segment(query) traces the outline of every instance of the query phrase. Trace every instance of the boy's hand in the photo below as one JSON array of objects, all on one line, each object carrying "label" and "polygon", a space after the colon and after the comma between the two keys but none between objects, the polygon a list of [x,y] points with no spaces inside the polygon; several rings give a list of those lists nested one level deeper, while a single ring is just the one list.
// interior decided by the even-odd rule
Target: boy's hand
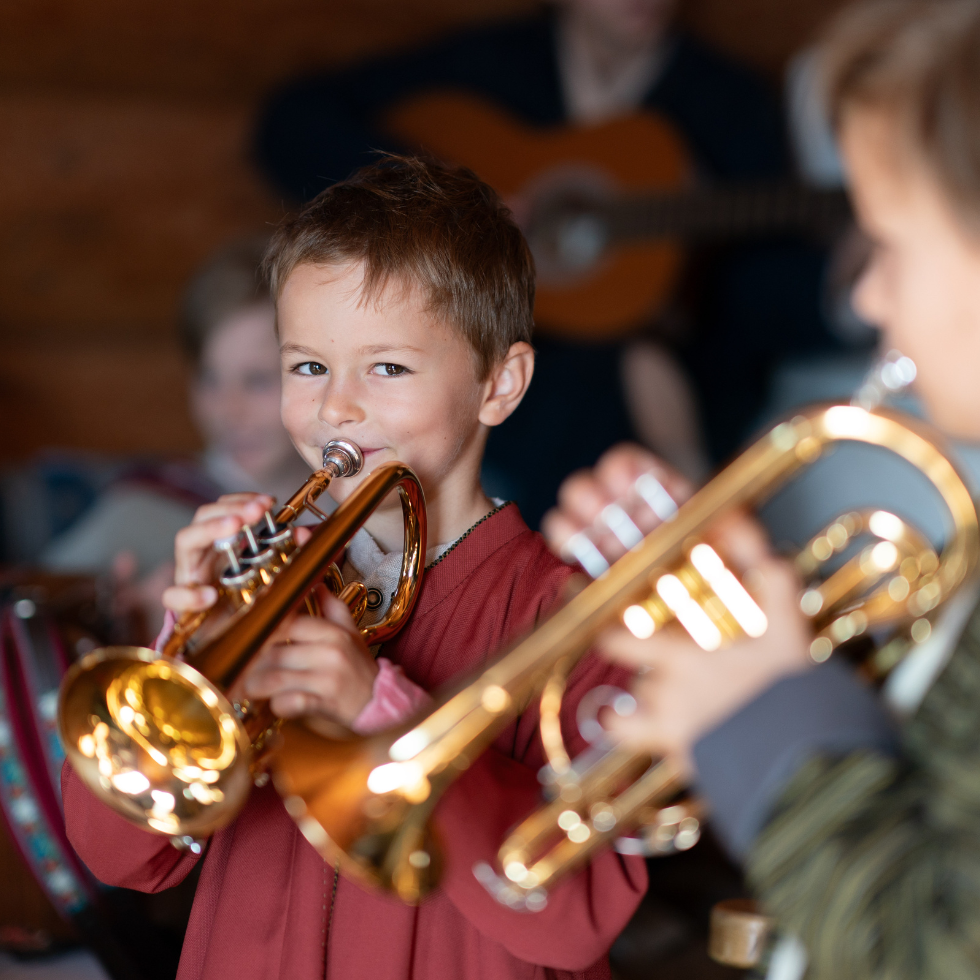
[{"label": "boy's hand", "polygon": [[643,671],[632,685],[638,708],[631,716],[610,718],[608,725],[611,732],[639,749],[673,757],[690,775],[693,769],[691,753],[696,741],[784,676],[808,669],[813,664],[809,656],[810,628],[798,605],[800,583],[790,563],[771,557],[765,539],[755,522],[743,516],[733,516],[711,539],[741,574],[768,619],[768,629],[759,639],[747,639],[717,651],[702,651],[677,624],[671,624],[647,640],[638,640],[624,628],[614,629],[600,638],[598,648],[612,659]]},{"label": "boy's hand", "polygon": [[[643,474],[650,473],[659,481],[678,505],[689,498],[693,491],[690,483],[647,450],[632,444],[623,444],[608,451],[602,456],[593,470],[583,470],[567,478],[559,488],[559,506],[546,513],[542,523],[542,530],[552,549],[558,554],[573,535],[591,527],[608,504],[628,498],[635,482]],[[650,513],[651,526],[642,528],[647,534],[659,520]],[[607,560],[615,560],[622,552],[620,548],[617,554],[606,554]]]},{"label": "boy's hand", "polygon": [[214,548],[215,541],[235,535],[246,524],[253,524],[260,520],[265,512],[274,505],[274,498],[268,495],[252,493],[235,493],[221,496],[216,502],[198,507],[192,523],[178,532],[175,541],[175,558],[174,585],[164,591],[162,599],[164,607],[179,615],[186,611],[197,611],[209,608],[217,600],[217,591],[211,583],[215,582],[217,563],[221,560]]},{"label": "boy's hand", "polygon": [[320,602],[325,618],[321,619],[303,615],[293,617],[282,626],[264,647],[244,678],[245,693],[252,699],[269,699],[272,712],[283,718],[320,715],[349,727],[372,698],[374,681],[378,667],[361,637],[346,605],[324,589],[320,594]]}]

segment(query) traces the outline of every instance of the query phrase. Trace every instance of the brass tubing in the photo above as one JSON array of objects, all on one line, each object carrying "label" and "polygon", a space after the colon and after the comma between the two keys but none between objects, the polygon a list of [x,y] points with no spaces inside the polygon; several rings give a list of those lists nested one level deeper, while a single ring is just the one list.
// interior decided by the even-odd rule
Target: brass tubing
[{"label": "brass tubing", "polygon": [[[326,577],[335,585],[342,580],[331,562],[392,490],[398,490],[403,512],[405,551],[398,589],[382,622],[359,630],[368,645],[380,643],[397,632],[413,608],[424,567],[426,524],[423,493],[415,475],[405,464],[394,462],[377,467],[330,517],[313,529],[306,545],[289,548],[248,591],[247,600],[232,614],[224,605],[208,623],[211,631],[179,636],[171,648],[183,657],[165,656],[147,648],[121,647],[92,651],[69,670],[62,684],[59,703],[59,730],[70,763],[92,792],[136,825],[170,836],[179,846],[200,847],[197,839],[232,820],[247,796],[253,779],[268,778],[260,769],[278,723],[264,701],[254,705],[229,701],[228,690],[281,621],[307,599],[312,588]],[[361,454],[354,445],[336,442],[325,447],[325,465],[286,506],[294,509],[301,496],[306,508],[330,479],[356,472]],[[342,598],[358,610],[367,603],[365,586],[351,582]]]},{"label": "brass tubing", "polygon": [[[763,501],[797,471],[815,461],[827,446],[845,440],[886,447],[918,468],[937,489],[949,511],[952,526],[936,572],[909,597],[930,610],[950,596],[976,564],[980,538],[976,509],[965,483],[923,423],[887,409],[869,410],[855,406],[825,405],[806,410],[763,436],[679,509],[675,517],[661,525],[525,639],[517,643],[469,681],[459,685],[416,725],[351,743],[323,739],[293,724],[284,726],[285,747],[277,759],[277,784],[307,837],[323,855],[361,879],[393,889],[406,901],[417,901],[437,880],[438,851],[426,842],[426,821],[441,792],[543,688],[559,662],[567,673],[585,655],[602,629],[617,621],[630,604],[646,601],[659,576],[676,569],[722,514]],[[676,774],[663,763],[651,767],[634,785],[609,802],[620,815],[616,830],[592,834],[582,847],[566,839],[551,858],[538,858],[542,879],[550,881],[562,871],[566,859],[571,867],[618,833],[657,796],[677,786]],[[601,770],[589,777],[602,781]]]},{"label": "brass tubing", "polygon": [[[601,775],[587,783],[583,780],[572,785],[581,795],[572,800],[566,800],[561,795],[535,812],[509,835],[500,850],[500,863],[505,868],[521,850],[533,854],[536,847],[553,834],[557,819],[564,810],[583,811],[587,814],[592,805],[610,795],[626,780],[634,780],[646,770],[652,761],[620,748],[612,749],[603,760]],[[581,822],[588,823],[588,816]]]},{"label": "brass tubing", "polygon": [[365,638],[369,644],[381,643],[392,631],[390,623],[409,614],[417,596],[416,584],[422,572],[425,546],[425,522],[423,494],[414,474],[406,464],[391,462],[383,465],[365,478],[356,494],[339,506],[329,520],[313,528],[310,539],[278,574],[273,585],[259,591],[251,605],[237,614],[221,634],[190,655],[187,661],[218,688],[227,689],[239,676],[256,651],[274,631],[285,616],[296,609],[312,586],[323,573],[323,568],[338,557],[352,536],[391,491],[399,490],[405,517],[405,549],[402,568],[408,570],[408,577],[404,575],[385,620],[373,627]]},{"label": "brass tubing", "polygon": [[[503,688],[516,702],[536,689],[535,678],[549,672],[563,656],[577,661],[589,648],[600,631],[617,618],[624,607],[644,595],[654,574],[680,559],[688,540],[697,540],[722,514],[750,503],[758,503],[801,467],[812,462],[828,444],[844,439],[888,447],[923,471],[940,493],[953,519],[953,534],[941,557],[942,592],[945,597],[958,586],[976,560],[979,542],[975,507],[963,480],[920,423],[882,408],[873,414],[847,405],[815,409],[777,428],[746,451],[685,504],[673,520],[660,525],[636,547],[525,640],[484,671],[474,684],[439,708],[419,726],[429,746],[450,733],[463,715],[479,709],[475,691],[489,687]],[[828,410],[860,414],[846,435],[838,435],[823,419]],[[484,713],[493,730],[483,734],[486,743],[492,740],[500,726],[492,726],[493,713]],[[870,417],[871,425],[859,427],[860,416]]]},{"label": "brass tubing", "polygon": [[297,518],[303,511],[308,503],[316,501],[328,487],[334,475],[326,469],[320,469],[311,475],[307,481],[280,509],[275,516],[276,524],[288,524]]},{"label": "brass tubing", "polygon": [[678,770],[669,762],[660,759],[610,803],[616,818],[616,825],[602,831],[596,829],[591,820],[582,821],[589,827],[590,835],[583,843],[575,842],[566,836],[530,866],[529,871],[535,878],[537,888],[548,889],[558,877],[575,871],[590,859],[592,855],[623,834],[623,829],[652,799],[666,799],[676,794],[683,786]]},{"label": "brass tubing", "polygon": [[[311,474],[308,479],[276,514],[274,519],[278,525],[285,525],[296,519],[303,511],[307,503],[316,500],[328,488],[334,477],[332,469],[323,468]],[[201,626],[209,616],[211,611],[205,610],[184,612],[176,620],[173,631],[164,646],[162,652],[164,656],[175,657],[180,655],[186,642]]]}]

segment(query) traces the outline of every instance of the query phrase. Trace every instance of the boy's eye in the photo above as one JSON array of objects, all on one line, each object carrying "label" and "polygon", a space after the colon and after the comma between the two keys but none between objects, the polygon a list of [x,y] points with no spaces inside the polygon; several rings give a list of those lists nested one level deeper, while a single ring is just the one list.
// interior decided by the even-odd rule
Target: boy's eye
[{"label": "boy's eye", "polygon": [[372,373],[378,375],[390,377],[396,377],[408,373],[408,369],[401,365],[392,363],[380,363],[373,366]]},{"label": "boy's eye", "polygon": [[293,368],[294,372],[302,375],[315,376],[320,376],[328,374],[328,369],[320,363],[311,361],[302,363]]}]

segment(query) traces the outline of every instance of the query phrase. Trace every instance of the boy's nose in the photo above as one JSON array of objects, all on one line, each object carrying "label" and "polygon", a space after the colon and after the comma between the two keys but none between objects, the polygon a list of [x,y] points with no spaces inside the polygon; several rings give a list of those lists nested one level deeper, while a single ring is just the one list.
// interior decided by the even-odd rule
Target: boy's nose
[{"label": "boy's nose", "polygon": [[351,390],[351,385],[333,382],[326,386],[323,399],[318,414],[318,419],[337,429],[346,423],[354,423],[363,421],[365,413],[355,392]]}]

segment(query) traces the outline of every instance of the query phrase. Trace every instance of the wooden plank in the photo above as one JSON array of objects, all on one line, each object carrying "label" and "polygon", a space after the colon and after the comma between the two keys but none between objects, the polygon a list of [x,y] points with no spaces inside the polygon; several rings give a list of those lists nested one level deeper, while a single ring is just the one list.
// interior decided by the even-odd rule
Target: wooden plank
[{"label": "wooden plank", "polygon": [[[269,228],[283,210],[253,171],[247,156],[250,129],[261,93],[299,71],[413,43],[469,21],[513,15],[533,8],[533,0],[330,0],[222,0],[132,4],[127,0],[6,0],[0,11],[0,263],[0,405],[6,425],[0,459],[22,456],[42,446],[86,447],[111,452],[185,452],[198,445],[184,405],[184,371],[174,339],[179,296],[191,271],[216,248],[235,237]],[[686,0],[681,15],[692,30],[773,73],[841,0]]]},{"label": "wooden plank", "polygon": [[[315,67],[340,64],[361,57],[413,44],[464,24],[517,15],[535,9],[535,0],[336,0],[210,0],[205,4],[191,0],[134,4],[123,0],[6,0],[0,7],[0,86],[35,87],[208,97],[255,98],[283,78]],[[685,0],[680,16],[698,32],[725,49],[770,72],[778,71],[791,52],[808,40],[813,30],[841,0]]]},{"label": "wooden plank", "polygon": [[119,0],[5,0],[0,7],[0,85],[87,88],[172,95],[242,97],[257,96],[281,79],[316,66],[336,64],[397,47],[408,46],[462,24],[526,12],[535,7],[534,0],[351,0],[207,0],[178,0],[136,3]]},{"label": "wooden plank", "polygon": [[191,271],[218,246],[239,235],[262,232],[282,211],[248,165],[246,150],[251,114],[247,106],[221,103],[179,104],[130,97],[0,96],[0,282],[0,338],[43,333],[99,336],[164,335],[172,332],[180,292]]},{"label": "wooden plank", "polygon": [[8,345],[0,364],[0,415],[4,420],[4,437],[0,445],[0,459],[20,459],[41,447],[81,448],[112,453],[146,453],[181,454],[195,451],[200,444],[187,410],[187,366],[173,343],[107,342],[91,341]]}]

